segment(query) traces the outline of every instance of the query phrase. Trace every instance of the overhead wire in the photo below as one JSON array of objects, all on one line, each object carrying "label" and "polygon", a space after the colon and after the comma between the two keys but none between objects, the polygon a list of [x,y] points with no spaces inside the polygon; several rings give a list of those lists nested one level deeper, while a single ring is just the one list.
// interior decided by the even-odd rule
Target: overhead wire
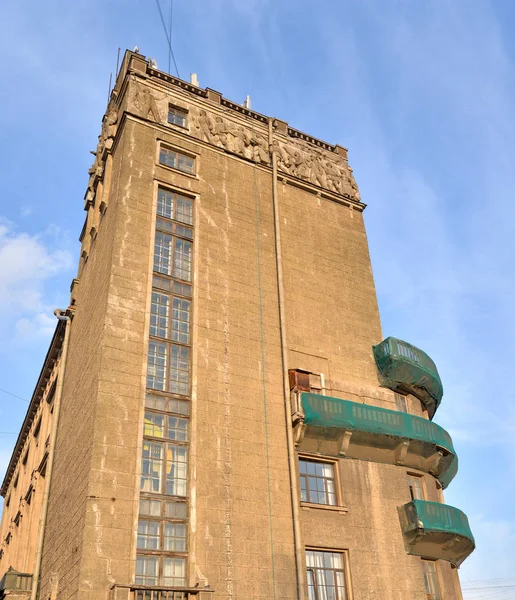
[{"label": "overhead wire", "polygon": [[160,18],[166,38],[168,43],[169,53],[172,57],[177,74],[177,76],[180,80],[180,75],[175,58],[171,42],[171,37],[168,32],[165,20],[163,14],[161,6],[159,0],[156,0],[156,2]]},{"label": "overhead wire", "polygon": [[0,387],[0,392],[2,392],[27,403],[30,403],[30,401],[15,394],[1,388]]}]

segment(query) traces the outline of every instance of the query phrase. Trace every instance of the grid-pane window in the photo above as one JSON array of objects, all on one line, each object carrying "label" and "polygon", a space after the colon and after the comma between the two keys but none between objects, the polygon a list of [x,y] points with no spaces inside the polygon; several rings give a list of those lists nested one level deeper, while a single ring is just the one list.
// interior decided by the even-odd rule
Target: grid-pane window
[{"label": "grid-pane window", "polygon": [[159,563],[159,558],[154,556],[137,556],[136,565],[136,572],[135,583],[141,585],[158,585]]},{"label": "grid-pane window", "polygon": [[154,271],[156,271],[167,275],[171,275],[172,255],[172,251],[173,237],[160,231],[156,231],[154,250]]},{"label": "grid-pane window", "polygon": [[168,122],[177,125],[181,127],[187,127],[187,111],[173,106],[169,106],[168,118]]},{"label": "grid-pane window", "polygon": [[187,344],[189,343],[190,333],[190,309],[191,305],[190,301],[178,298],[173,298],[172,317],[172,340],[180,343]]},{"label": "grid-pane window", "polygon": [[157,342],[151,340],[149,343],[148,362],[147,367],[147,387],[159,390],[164,391],[166,387],[167,348],[167,345],[163,343]]},{"label": "grid-pane window", "polygon": [[422,560],[423,567],[424,571],[424,579],[426,592],[427,596],[427,600],[441,600],[441,595],[439,585],[438,578],[435,561],[426,560]]},{"label": "grid-pane window", "polygon": [[178,221],[191,225],[193,224],[193,201],[189,198],[178,195],[176,197],[176,203],[177,209],[175,218]]},{"label": "grid-pane window", "polygon": [[172,558],[163,558],[163,567],[162,584],[165,586],[183,586],[185,582],[185,559],[180,557],[174,557]]},{"label": "grid-pane window", "polygon": [[172,416],[168,416],[168,426],[167,435],[168,439],[175,440],[173,441],[188,442],[188,420],[183,418]]},{"label": "grid-pane window", "polygon": [[186,552],[186,524],[182,523],[175,523],[165,522],[163,535],[164,543],[164,550],[176,552]]},{"label": "grid-pane window", "polygon": [[187,447],[168,444],[167,451],[166,478],[166,494],[177,496],[186,496],[187,488]]},{"label": "grid-pane window", "polygon": [[173,150],[165,147],[161,147],[159,159],[160,164],[180,170],[192,174],[194,173],[195,162],[193,157],[188,156]]},{"label": "grid-pane window", "polygon": [[344,558],[343,553],[311,550],[307,550],[306,555],[308,590],[309,600],[347,600],[344,566]]},{"label": "grid-pane window", "polygon": [[334,464],[300,459],[299,464],[301,491],[301,501],[319,504],[336,505],[336,492],[335,485]]},{"label": "grid-pane window", "polygon": [[152,293],[150,326],[150,335],[164,338],[168,337],[169,311],[170,299],[168,295],[156,292]]},{"label": "grid-pane window", "polygon": [[165,502],[165,517],[172,519],[186,519],[187,513],[187,506],[185,502]]},{"label": "grid-pane window", "polygon": [[190,353],[189,348],[175,345],[170,345],[170,361],[169,384],[169,391],[176,394],[187,395],[189,392],[189,359]]},{"label": "grid-pane window", "polygon": [[145,499],[141,499],[139,505],[139,511],[140,515],[145,515],[157,517],[161,516],[161,501],[159,500]]},{"label": "grid-pane window", "polygon": [[423,485],[423,479],[421,476],[413,475],[408,474],[408,484],[410,495],[412,500],[424,500],[425,498],[424,490]]},{"label": "grid-pane window", "polygon": [[160,547],[160,523],[157,521],[149,521],[140,519],[138,523],[137,546],[138,549],[149,550],[158,550]]},{"label": "grid-pane window", "polygon": [[142,465],[141,490],[147,492],[160,493],[162,485],[162,478],[164,451],[164,445],[159,442],[151,442],[144,440],[142,454]]},{"label": "grid-pane window", "polygon": [[187,281],[191,281],[192,253],[192,243],[188,241],[179,238],[175,238],[174,257],[174,263],[173,276]]},{"label": "grid-pane window", "polygon": [[144,436],[164,438],[165,433],[165,415],[153,413],[146,411],[144,417]]},{"label": "grid-pane window", "polygon": [[401,394],[395,393],[395,402],[397,410],[406,413],[408,413],[407,403],[407,399],[406,396]]},{"label": "grid-pane window", "polygon": [[162,188],[158,188],[158,193],[157,214],[166,218],[173,219],[174,211],[174,194],[171,192]]}]

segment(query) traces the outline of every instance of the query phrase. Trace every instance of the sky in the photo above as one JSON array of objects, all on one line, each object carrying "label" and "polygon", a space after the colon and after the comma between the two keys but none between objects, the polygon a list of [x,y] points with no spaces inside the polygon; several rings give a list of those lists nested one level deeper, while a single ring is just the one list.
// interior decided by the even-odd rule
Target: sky
[{"label": "sky", "polygon": [[[185,80],[195,71],[202,86],[218,90],[228,99],[241,103],[249,93],[254,110],[288,121],[290,125],[329,142],[346,146],[366,209],[365,219],[384,332],[422,347],[436,362],[446,391],[435,421],[451,432],[460,460],[460,472],[445,494],[447,503],[461,508],[468,515],[478,548],[459,570],[466,600],[509,600],[515,597],[515,522],[515,393],[512,385],[515,331],[514,308],[515,221],[513,151],[515,144],[515,3],[508,0],[199,0],[174,0],[172,41],[179,74]],[[28,404],[4,391],[30,400],[55,324],[54,307],[66,307],[79,255],[78,237],[84,221],[83,198],[108,93],[110,74],[116,71],[117,49],[139,47],[142,54],[156,58],[160,70],[168,71],[167,45],[155,0],[35,1],[3,0],[0,4],[0,54],[2,59],[0,94],[0,290],[0,466],[3,474]],[[161,0],[165,19],[169,14],[169,0]]]}]

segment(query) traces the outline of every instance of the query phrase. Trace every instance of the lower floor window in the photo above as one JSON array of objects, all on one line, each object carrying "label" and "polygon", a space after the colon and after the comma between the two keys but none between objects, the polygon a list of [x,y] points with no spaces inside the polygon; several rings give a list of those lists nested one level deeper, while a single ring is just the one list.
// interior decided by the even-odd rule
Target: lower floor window
[{"label": "lower floor window", "polygon": [[423,567],[424,571],[424,579],[426,592],[428,600],[441,600],[441,596],[439,587],[438,576],[436,566],[436,562],[429,560],[422,560]]},{"label": "lower floor window", "polygon": [[313,550],[307,550],[306,555],[308,590],[309,600],[347,600],[347,596],[344,565],[346,558],[344,553],[336,552]]},{"label": "lower floor window", "polygon": [[148,585],[153,586],[160,585],[172,587],[185,585],[186,559],[182,557],[172,557],[150,556],[138,555],[136,561],[136,572],[135,583],[139,585]]}]

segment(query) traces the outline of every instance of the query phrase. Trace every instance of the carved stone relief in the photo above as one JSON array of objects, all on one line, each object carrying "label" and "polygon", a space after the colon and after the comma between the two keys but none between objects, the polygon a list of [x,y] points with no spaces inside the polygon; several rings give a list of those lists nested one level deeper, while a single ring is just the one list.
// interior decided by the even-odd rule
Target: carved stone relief
[{"label": "carved stone relief", "polygon": [[234,123],[219,116],[214,116],[202,108],[191,115],[191,134],[199,139],[210,143],[225,150],[256,162],[269,165],[270,161],[267,139],[259,133],[250,130]]},{"label": "carved stone relief", "polygon": [[289,143],[285,143],[281,141],[275,141],[274,146],[277,157],[278,167],[280,171],[342,195],[347,195],[359,201],[359,192],[350,168],[345,160],[335,154],[334,159],[330,152],[317,149],[302,142],[297,141]]}]

